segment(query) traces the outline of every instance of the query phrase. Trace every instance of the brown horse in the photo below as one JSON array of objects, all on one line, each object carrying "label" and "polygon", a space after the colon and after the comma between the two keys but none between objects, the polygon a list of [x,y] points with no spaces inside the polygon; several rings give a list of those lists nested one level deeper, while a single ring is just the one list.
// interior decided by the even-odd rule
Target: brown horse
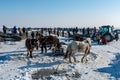
[{"label": "brown horse", "polygon": [[53,36],[49,35],[51,36],[45,36],[40,39],[41,51],[43,53],[44,48],[46,53],[47,51],[47,46],[49,46],[51,50],[51,47],[57,45],[55,44],[59,43],[59,39],[57,37]]},{"label": "brown horse", "polygon": [[40,46],[40,41],[44,36],[41,34],[37,32],[36,34],[36,38],[39,42],[37,47],[36,47],[38,51],[38,47]]},{"label": "brown horse", "polygon": [[32,57],[32,53],[35,47],[37,47],[38,43],[37,44],[37,39],[28,39],[30,38],[26,39],[25,46],[26,44],[27,52],[27,57],[29,54],[31,59]]},{"label": "brown horse", "polygon": [[50,48],[53,44],[54,47],[58,42],[59,44],[59,39],[55,36],[53,36],[49,35],[51,36],[46,36],[47,45],[50,45]]},{"label": "brown horse", "polygon": [[75,53],[80,52],[84,52],[84,54],[81,60],[82,63],[85,57],[87,62],[87,55],[90,54],[90,49],[91,45],[90,47],[91,41],[91,39],[89,38],[85,39],[87,40],[81,41],[74,41],[69,44],[67,48],[66,54],[64,55],[64,59],[66,59],[69,55],[69,61],[71,64],[71,55],[76,63]]},{"label": "brown horse", "polygon": [[39,40],[43,37],[43,35],[39,33],[36,33],[36,39]]}]

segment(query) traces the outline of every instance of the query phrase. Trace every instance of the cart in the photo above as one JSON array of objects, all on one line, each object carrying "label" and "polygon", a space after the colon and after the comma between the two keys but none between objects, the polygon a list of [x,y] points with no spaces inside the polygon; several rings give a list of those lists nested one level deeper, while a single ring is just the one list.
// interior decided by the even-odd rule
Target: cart
[{"label": "cart", "polygon": [[61,47],[56,46],[52,48],[52,53],[55,55],[63,55],[64,53],[64,49],[60,46]]}]

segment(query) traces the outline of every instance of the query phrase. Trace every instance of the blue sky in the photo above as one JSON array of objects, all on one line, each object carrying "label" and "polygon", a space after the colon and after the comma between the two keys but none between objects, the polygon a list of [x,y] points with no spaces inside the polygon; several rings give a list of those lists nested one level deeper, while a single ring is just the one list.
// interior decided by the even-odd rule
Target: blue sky
[{"label": "blue sky", "polygon": [[77,27],[75,26],[82,27],[91,27],[95,26],[98,27],[102,25],[113,25],[116,27],[120,27],[120,0],[0,0],[0,27],[2,27],[2,25],[6,25],[8,27],[12,27],[15,25],[18,27],[23,27],[23,26],[27,27],[31,26],[32,27]]}]

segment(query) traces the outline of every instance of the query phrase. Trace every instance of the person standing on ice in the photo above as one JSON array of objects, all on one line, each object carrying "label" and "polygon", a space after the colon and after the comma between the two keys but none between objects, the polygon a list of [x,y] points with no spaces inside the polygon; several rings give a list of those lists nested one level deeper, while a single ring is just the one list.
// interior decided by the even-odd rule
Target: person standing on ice
[{"label": "person standing on ice", "polygon": [[24,34],[26,32],[26,28],[23,27],[22,30]]},{"label": "person standing on ice", "polygon": [[35,35],[33,31],[32,30],[31,35],[32,39],[34,39]]},{"label": "person standing on ice", "polygon": [[96,33],[97,29],[96,31],[96,27],[94,27],[94,33]]},{"label": "person standing on ice", "polygon": [[96,37],[98,44],[100,44],[101,36],[101,34],[99,32],[96,36]]},{"label": "person standing on ice", "polygon": [[47,31],[50,37],[50,29],[48,27]]},{"label": "person standing on ice", "polygon": [[6,34],[6,31],[7,29],[5,25],[3,25],[3,33]]},{"label": "person standing on ice", "polygon": [[67,32],[69,38],[70,36],[70,29],[67,29]]},{"label": "person standing on ice", "polygon": [[62,37],[64,37],[64,29],[62,29]]},{"label": "person standing on ice", "polygon": [[102,40],[103,45],[104,44],[107,44],[107,40],[105,36]]},{"label": "person standing on ice", "polygon": [[115,37],[116,41],[118,41],[119,37],[118,32],[116,32]]},{"label": "person standing on ice", "polygon": [[28,31],[26,31],[25,34],[26,34],[26,38],[28,38]]},{"label": "person standing on ice", "polygon": [[57,35],[59,38],[59,29],[57,29]]},{"label": "person standing on ice", "polygon": [[83,35],[85,35],[85,26],[82,30]]},{"label": "person standing on ice", "polygon": [[87,31],[87,35],[90,36],[90,28],[88,26]]},{"label": "person standing on ice", "polygon": [[78,27],[75,28],[75,32],[77,35],[78,31]]},{"label": "person standing on ice", "polygon": [[14,34],[17,34],[17,30],[16,26],[14,26],[13,31]]}]

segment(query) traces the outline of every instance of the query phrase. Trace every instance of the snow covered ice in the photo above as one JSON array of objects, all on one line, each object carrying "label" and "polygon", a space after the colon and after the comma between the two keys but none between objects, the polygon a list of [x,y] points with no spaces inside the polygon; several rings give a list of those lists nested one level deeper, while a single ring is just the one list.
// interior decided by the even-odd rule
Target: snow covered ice
[{"label": "snow covered ice", "polygon": [[[63,56],[53,56],[51,49],[50,51],[49,49],[48,53],[40,54],[42,52],[39,50],[34,50],[32,59],[28,57],[27,58],[27,54],[25,44],[25,40],[23,40],[19,42],[15,42],[13,45],[12,42],[5,42],[7,43],[1,42],[0,45],[0,80],[33,80],[32,78],[32,74],[37,73],[37,71],[44,69],[48,70],[52,70],[65,71],[56,75],[52,74],[47,75],[49,76],[41,77],[40,77],[36,79],[43,80],[41,79],[56,80],[120,80],[120,40],[111,42],[106,45],[98,45],[95,43],[94,45],[92,42],[91,55],[90,53],[88,62],[84,63],[82,63],[80,62],[81,58],[83,55],[83,53],[78,54],[77,52],[76,56],[77,62],[69,63],[68,60],[63,60]],[[68,43],[70,42],[69,40],[67,41],[60,37],[61,41]],[[65,50],[66,47],[67,46],[63,46]],[[42,74],[48,73],[44,71],[43,71],[44,73]]]}]

